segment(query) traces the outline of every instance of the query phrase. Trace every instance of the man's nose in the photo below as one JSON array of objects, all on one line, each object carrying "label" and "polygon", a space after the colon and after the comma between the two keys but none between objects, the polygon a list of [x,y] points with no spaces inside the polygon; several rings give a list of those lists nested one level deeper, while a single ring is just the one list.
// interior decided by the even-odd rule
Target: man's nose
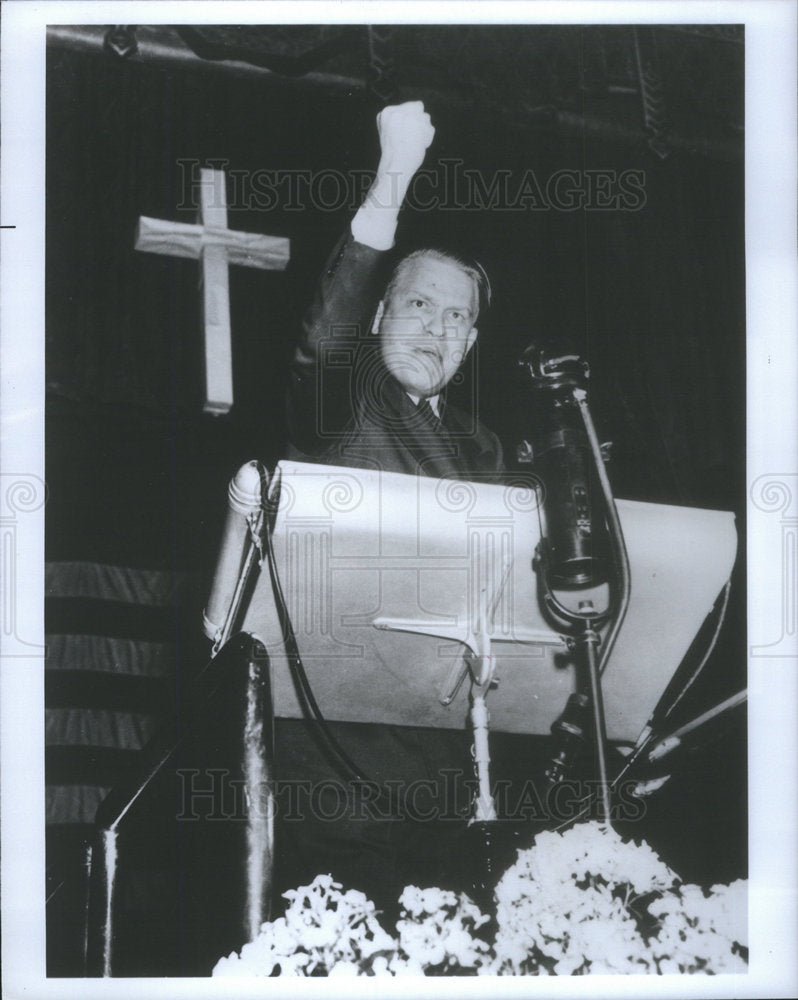
[{"label": "man's nose", "polygon": [[436,311],[428,316],[424,324],[425,332],[437,338],[445,337],[446,333],[444,322],[443,311],[438,312]]}]

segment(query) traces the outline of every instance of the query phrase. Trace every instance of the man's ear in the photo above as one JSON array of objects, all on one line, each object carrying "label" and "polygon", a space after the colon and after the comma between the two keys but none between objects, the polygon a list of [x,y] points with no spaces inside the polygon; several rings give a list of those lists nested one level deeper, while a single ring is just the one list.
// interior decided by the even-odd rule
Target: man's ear
[{"label": "man's ear", "polygon": [[464,358],[468,354],[471,349],[477,338],[478,333],[478,329],[476,327],[472,327],[467,336],[466,341],[466,346],[464,354]]},{"label": "man's ear", "polygon": [[380,300],[372,323],[371,334],[378,334],[382,317],[384,313],[384,300]]}]

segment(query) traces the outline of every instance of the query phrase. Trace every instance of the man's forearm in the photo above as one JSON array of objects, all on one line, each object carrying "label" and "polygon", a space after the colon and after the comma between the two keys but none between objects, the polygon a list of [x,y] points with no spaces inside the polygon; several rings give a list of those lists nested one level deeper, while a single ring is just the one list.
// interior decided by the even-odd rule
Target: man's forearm
[{"label": "man's forearm", "polygon": [[389,250],[393,246],[399,213],[414,175],[423,162],[426,151],[434,136],[434,130],[421,102],[410,102],[385,108],[376,118],[381,147],[381,156],[374,182],[352,223],[352,233],[356,241],[377,250]]},{"label": "man's forearm", "polygon": [[377,250],[388,250],[393,247],[400,209],[404,201],[414,172],[408,172],[401,164],[395,165],[381,160],[375,179],[362,205],[356,214],[351,225],[352,235],[356,241]]},{"label": "man's forearm", "polygon": [[381,272],[382,251],[356,240],[348,234],[341,237],[327,260],[310,305],[302,321],[302,335],[298,344],[294,363],[312,365],[316,363],[320,342],[338,336],[351,339],[365,334],[379,297],[384,276]]}]

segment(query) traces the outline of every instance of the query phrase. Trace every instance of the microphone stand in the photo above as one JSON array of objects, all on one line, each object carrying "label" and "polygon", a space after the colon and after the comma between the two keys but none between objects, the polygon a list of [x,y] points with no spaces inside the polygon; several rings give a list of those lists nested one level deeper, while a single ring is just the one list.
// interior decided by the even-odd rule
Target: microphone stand
[{"label": "microphone stand", "polygon": [[[578,410],[589,446],[589,451],[603,501],[603,512],[610,540],[611,562],[608,581],[609,599],[605,609],[596,609],[591,599],[580,601],[576,610],[565,605],[556,597],[550,580],[551,566],[548,540],[544,536],[538,546],[534,563],[539,579],[539,592],[544,611],[553,623],[566,633],[567,645],[587,667],[597,769],[599,781],[599,818],[608,825],[611,820],[610,790],[606,762],[606,730],[601,683],[601,675],[607,664],[627,611],[631,592],[629,561],[623,534],[595,428],[589,409],[585,385],[588,373],[586,363],[575,356],[554,359],[547,363],[541,357],[532,362],[528,352],[522,364],[528,364],[534,381],[544,381],[565,394],[560,397],[564,405],[573,404]],[[599,628],[610,620],[611,624],[599,656],[600,637]]]}]

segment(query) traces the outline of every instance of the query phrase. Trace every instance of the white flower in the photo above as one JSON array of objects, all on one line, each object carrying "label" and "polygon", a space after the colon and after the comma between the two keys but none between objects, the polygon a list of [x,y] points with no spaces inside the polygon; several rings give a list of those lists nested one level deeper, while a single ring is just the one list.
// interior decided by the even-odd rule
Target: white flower
[{"label": "white flower", "polygon": [[402,916],[397,925],[401,952],[414,962],[427,967],[442,967],[446,972],[479,968],[487,958],[489,947],[486,942],[474,937],[471,932],[484,924],[488,919],[465,894],[437,889],[420,889],[414,886],[407,886],[401,895]]},{"label": "white flower", "polygon": [[[504,874],[495,889],[497,932],[492,946],[473,934],[489,920],[466,894],[407,885],[400,897],[402,912],[393,938],[380,924],[375,906],[362,892],[346,891],[328,875],[319,875],[310,885],[285,893],[288,905],[284,916],[263,925],[256,939],[217,963],[213,975],[304,976],[315,974],[384,976],[463,973],[492,975],[640,973],[712,973],[745,971],[747,940],[747,882],[740,881],[705,892],[698,886],[679,884],[678,878],[647,845],[624,841],[611,827],[596,823],[581,823],[564,833],[542,832],[531,848],[519,852],[516,862]],[[646,896],[649,910],[637,913],[632,907],[638,897]]]},{"label": "white flower", "polygon": [[360,974],[360,968],[357,963],[344,961],[338,961],[330,968],[328,973],[330,976],[349,975],[354,975],[356,976]]}]

